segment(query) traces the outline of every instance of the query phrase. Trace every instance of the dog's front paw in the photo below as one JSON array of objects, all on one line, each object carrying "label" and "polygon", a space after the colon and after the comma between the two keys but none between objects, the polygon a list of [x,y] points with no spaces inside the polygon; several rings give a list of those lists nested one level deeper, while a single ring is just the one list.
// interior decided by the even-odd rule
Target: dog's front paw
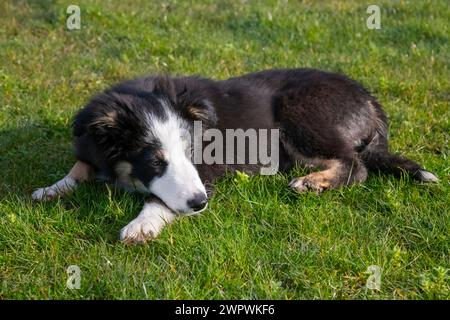
[{"label": "dog's front paw", "polygon": [[52,200],[58,197],[59,196],[58,191],[51,187],[43,187],[45,188],[40,188],[35,190],[32,194],[32,199],[38,201],[47,201]]},{"label": "dog's front paw", "polygon": [[45,201],[52,200],[58,197],[62,197],[71,191],[76,187],[77,183],[72,177],[67,176],[54,184],[48,187],[40,188],[36,190],[32,193],[32,199],[38,201]]},{"label": "dog's front paw", "polygon": [[125,243],[130,244],[138,244],[146,242],[157,237],[164,227],[166,225],[175,219],[175,214],[164,205],[156,202],[149,202],[144,205],[144,207],[138,216],[122,229],[120,233],[120,240]]},{"label": "dog's front paw", "polygon": [[138,217],[133,220],[121,230],[120,235],[120,240],[127,244],[141,244],[153,239],[157,237],[157,236],[161,230],[159,221],[155,221],[149,217]]}]

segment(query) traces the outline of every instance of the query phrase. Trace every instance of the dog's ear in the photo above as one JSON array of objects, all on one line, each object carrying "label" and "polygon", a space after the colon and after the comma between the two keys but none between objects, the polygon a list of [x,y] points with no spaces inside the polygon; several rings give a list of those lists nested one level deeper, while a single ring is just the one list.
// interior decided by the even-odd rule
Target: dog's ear
[{"label": "dog's ear", "polygon": [[142,136],[143,129],[137,116],[128,106],[124,98],[114,94],[102,94],[93,98],[86,107],[81,110],[76,116],[73,123],[73,130],[74,136],[79,137],[86,135],[91,137],[100,148],[112,158],[120,153],[124,153],[138,147],[139,141],[135,138]]},{"label": "dog's ear", "polygon": [[215,125],[217,121],[217,118],[213,103],[206,98],[189,90],[185,86],[182,91],[177,94],[177,98],[176,103],[181,113],[188,119],[195,121],[201,121],[205,127],[211,127]]}]

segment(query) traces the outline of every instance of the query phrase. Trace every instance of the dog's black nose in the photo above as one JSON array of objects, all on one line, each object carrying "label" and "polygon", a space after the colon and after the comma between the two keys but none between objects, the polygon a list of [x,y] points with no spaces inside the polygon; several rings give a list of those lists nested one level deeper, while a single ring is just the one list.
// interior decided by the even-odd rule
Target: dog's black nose
[{"label": "dog's black nose", "polygon": [[207,198],[205,194],[201,193],[198,193],[194,195],[194,198],[190,199],[187,203],[189,207],[195,211],[199,211],[205,208],[207,204]]}]

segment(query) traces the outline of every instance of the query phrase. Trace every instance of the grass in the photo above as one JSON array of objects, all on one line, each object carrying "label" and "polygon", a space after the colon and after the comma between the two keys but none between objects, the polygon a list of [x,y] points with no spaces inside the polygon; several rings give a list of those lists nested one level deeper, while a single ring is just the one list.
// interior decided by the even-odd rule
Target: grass
[{"label": "grass", "polygon": [[[381,9],[381,30],[368,30],[366,26],[366,1],[144,1],[78,1],[81,11],[81,30],[67,31],[65,10],[72,1],[7,1],[0,3],[0,299],[91,299],[95,298],[178,299],[450,299],[450,228],[449,139],[450,135],[449,34],[450,11],[447,1],[376,1]],[[30,194],[34,188],[47,185],[64,176],[73,163],[70,126],[72,116],[94,93],[120,80],[150,73],[191,74],[222,78],[273,67],[312,67],[343,72],[360,81],[377,96],[389,114],[392,150],[407,155],[438,175],[441,181],[434,185],[417,184],[406,177],[400,179],[372,174],[365,184],[327,192],[319,196],[314,194],[296,195],[285,186],[291,178],[306,173],[300,168],[286,175],[245,179],[230,176],[221,181],[207,211],[201,216],[182,219],[165,229],[159,238],[145,246],[128,247],[118,242],[118,233],[139,211],[144,199],[95,183],[84,186],[66,199],[44,204],[31,203]],[[66,289],[66,267],[78,264],[82,273],[80,290]],[[365,286],[370,264],[381,267],[381,290],[371,290]]]}]

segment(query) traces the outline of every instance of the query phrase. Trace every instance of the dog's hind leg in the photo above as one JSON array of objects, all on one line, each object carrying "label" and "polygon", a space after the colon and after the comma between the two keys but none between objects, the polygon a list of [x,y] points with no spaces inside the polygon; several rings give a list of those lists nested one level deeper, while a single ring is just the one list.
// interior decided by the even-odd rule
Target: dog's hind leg
[{"label": "dog's hind leg", "polygon": [[93,171],[92,167],[88,164],[81,161],[77,161],[68,174],[62,179],[52,185],[48,187],[40,188],[36,190],[32,193],[32,198],[35,200],[42,201],[51,200],[58,197],[61,197],[72,191],[76,188],[78,184],[87,181],[93,177]]},{"label": "dog's hind leg", "polygon": [[361,183],[365,181],[367,176],[367,170],[360,160],[355,157],[353,160],[342,160],[338,159],[322,160],[320,165],[324,170],[311,173],[305,176],[296,178],[291,181],[289,185],[291,188],[298,192],[314,191],[318,193],[328,189],[333,189],[338,187],[355,183]]},{"label": "dog's hind leg", "polygon": [[152,199],[145,203],[145,204],[139,215],[121,230],[120,235],[120,240],[127,244],[135,244],[144,243],[152,239],[156,238],[165,226],[170,223],[176,218],[176,214],[161,202],[156,199]]}]

